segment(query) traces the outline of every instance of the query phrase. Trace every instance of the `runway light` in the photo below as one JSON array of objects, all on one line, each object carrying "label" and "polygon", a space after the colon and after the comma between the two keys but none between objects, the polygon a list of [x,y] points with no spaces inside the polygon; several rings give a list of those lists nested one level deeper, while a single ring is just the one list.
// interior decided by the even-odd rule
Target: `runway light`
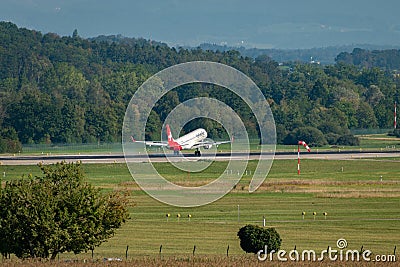
[{"label": "runway light", "polygon": [[179,213],[175,216],[177,216],[178,221],[178,223],[181,216]]},{"label": "runway light", "polygon": [[190,220],[192,216],[193,215],[189,214],[187,215],[189,222]]},{"label": "runway light", "polygon": [[327,212],[325,212],[323,213],[325,220],[328,214],[327,213]]},{"label": "runway light", "polygon": [[303,211],[302,214],[302,218],[304,221],[304,217],[306,213],[306,212]]},{"label": "runway light", "polygon": [[313,212],[314,219],[314,221],[317,214],[316,212]]}]

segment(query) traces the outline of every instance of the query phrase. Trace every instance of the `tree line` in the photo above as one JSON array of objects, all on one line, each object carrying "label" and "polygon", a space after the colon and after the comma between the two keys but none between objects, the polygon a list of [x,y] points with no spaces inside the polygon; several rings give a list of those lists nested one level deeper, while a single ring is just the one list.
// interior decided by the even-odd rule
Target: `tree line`
[{"label": "tree line", "polygon": [[[278,143],[291,143],[302,135],[312,133],[311,143],[319,145],[349,142],[350,128],[390,128],[393,124],[393,102],[398,101],[399,78],[384,69],[372,65],[360,66],[340,60],[334,65],[322,65],[289,62],[281,66],[266,55],[261,55],[256,58],[243,57],[238,51],[213,51],[198,49],[173,48],[155,41],[117,36],[101,36],[89,39],[80,38],[76,30],[71,36],[59,36],[53,33],[43,34],[37,31],[20,28],[9,22],[0,22],[0,152],[21,150],[21,144],[44,143],[74,143],[117,142],[121,140],[121,130],[126,106],[137,88],[150,76],[167,67],[188,61],[203,60],[218,62],[234,67],[249,76],[258,86],[270,104],[275,119]],[[209,96],[225,102],[240,115],[251,137],[257,138],[257,123],[245,103],[229,91],[209,85],[195,84],[175,89],[159,100],[149,118],[146,138],[158,138],[162,123],[169,111],[186,100],[198,96]],[[199,120],[190,124],[193,128],[204,123],[212,138],[224,138],[223,126],[216,123]]]},{"label": "tree line", "polygon": [[370,50],[382,50],[395,47],[389,46],[367,45],[353,45],[331,46],[318,48],[314,48],[290,49],[268,48],[264,49],[257,48],[235,47],[231,46],[205,43],[198,45],[204,50],[222,51],[235,50],[239,51],[241,55],[256,58],[261,55],[267,55],[277,62],[288,62],[292,61],[305,62],[309,62],[313,60],[317,61],[324,65],[331,64],[335,64],[335,59],[340,53],[345,52],[350,53],[355,47],[359,47],[363,49]]},{"label": "tree line", "polygon": [[367,68],[378,67],[385,70],[390,71],[394,71],[396,74],[400,68],[400,50],[396,49],[380,50],[373,50],[371,51],[359,48],[355,48],[351,53],[347,52],[340,52],[335,59],[336,62],[355,65],[359,67],[363,67]]}]

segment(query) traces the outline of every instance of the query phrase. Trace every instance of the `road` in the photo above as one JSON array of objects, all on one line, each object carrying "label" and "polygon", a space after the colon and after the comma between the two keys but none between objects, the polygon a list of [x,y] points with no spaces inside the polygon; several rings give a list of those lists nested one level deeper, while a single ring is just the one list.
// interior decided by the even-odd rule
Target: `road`
[{"label": "road", "polygon": [[[0,156],[0,165],[35,165],[40,162],[47,164],[63,161],[71,162],[72,161],[80,161],[83,163],[125,163],[125,159],[123,154],[78,154],[76,155],[60,155],[38,156],[23,156],[19,155],[15,156]],[[301,153],[301,159],[317,159],[340,160],[362,159],[375,158],[387,158],[400,157],[400,151],[391,151],[383,152],[379,151],[363,152],[352,151],[342,152],[312,152],[311,153],[305,152]],[[196,157],[191,154],[184,154],[187,160],[191,160],[196,161],[200,159],[203,160],[217,160],[224,161],[232,159],[233,160],[245,160],[247,153],[241,153],[217,153],[215,158],[213,154],[202,153],[204,154],[200,157]],[[288,159],[297,159],[297,152],[276,152],[274,158],[275,160]],[[249,160],[262,159],[267,159],[271,158],[271,154],[261,154],[257,152],[253,152],[249,154]],[[161,154],[151,154],[149,159],[153,162],[167,162],[167,157]],[[132,157],[129,160],[140,162],[146,160],[146,157],[139,155]],[[182,156],[168,156],[169,161],[182,161]]]}]

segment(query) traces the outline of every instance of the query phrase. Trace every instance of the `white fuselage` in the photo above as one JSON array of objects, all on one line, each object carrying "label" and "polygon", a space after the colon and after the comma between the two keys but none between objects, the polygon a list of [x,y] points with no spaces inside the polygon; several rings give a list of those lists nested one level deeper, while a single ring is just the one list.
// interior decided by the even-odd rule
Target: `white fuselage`
[{"label": "white fuselage", "polygon": [[182,149],[190,149],[196,144],[202,141],[206,138],[207,138],[207,133],[205,129],[199,128],[189,133],[174,140],[174,141],[180,145]]}]

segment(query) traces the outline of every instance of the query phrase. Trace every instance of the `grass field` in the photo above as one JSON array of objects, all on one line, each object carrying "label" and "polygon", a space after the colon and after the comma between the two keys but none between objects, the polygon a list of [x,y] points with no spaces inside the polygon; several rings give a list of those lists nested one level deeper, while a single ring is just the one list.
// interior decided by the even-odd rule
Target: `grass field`
[{"label": "grass field", "polygon": [[[131,219],[107,242],[94,250],[94,258],[113,257],[125,258],[126,249],[129,245],[128,256],[130,260],[140,259],[152,261],[159,259],[162,244],[161,256],[166,260],[175,259],[177,264],[193,257],[193,250],[196,245],[195,255],[202,261],[208,258],[219,259],[226,256],[228,245],[230,257],[239,257],[242,261],[246,261],[245,254],[241,249],[236,234],[240,227],[250,223],[261,225],[264,215],[268,227],[275,227],[283,240],[281,248],[289,252],[296,246],[297,250],[313,249],[318,252],[329,247],[336,248],[336,241],[340,238],[345,238],[348,243],[348,249],[368,249],[376,254],[393,254],[395,245],[400,248],[400,166],[398,157],[387,159],[334,161],[328,160],[303,160],[301,176],[296,173],[296,162],[292,160],[275,160],[268,177],[256,193],[249,194],[247,189],[251,176],[245,176],[231,193],[211,204],[196,208],[177,208],[160,203],[141,191],[132,179],[125,164],[88,164],[83,166],[89,182],[106,190],[130,190],[135,205],[131,210]],[[214,162],[208,169],[200,173],[189,174],[174,169],[167,163],[156,163],[156,167],[169,180],[189,186],[196,186],[212,179],[225,169],[226,162]],[[39,168],[35,166],[0,166],[3,181],[19,177],[23,174],[39,175]],[[64,254],[60,258],[92,258],[90,253],[80,255]],[[250,161],[247,170],[254,170],[257,162]],[[304,210],[306,214],[303,221],[301,214]],[[166,213],[172,214],[167,221]],[[318,212],[314,220],[313,212]],[[322,214],[328,212],[326,219]],[[192,216],[189,222],[188,213]],[[255,260],[253,255],[249,260]],[[179,213],[181,218],[175,217]]]}]

